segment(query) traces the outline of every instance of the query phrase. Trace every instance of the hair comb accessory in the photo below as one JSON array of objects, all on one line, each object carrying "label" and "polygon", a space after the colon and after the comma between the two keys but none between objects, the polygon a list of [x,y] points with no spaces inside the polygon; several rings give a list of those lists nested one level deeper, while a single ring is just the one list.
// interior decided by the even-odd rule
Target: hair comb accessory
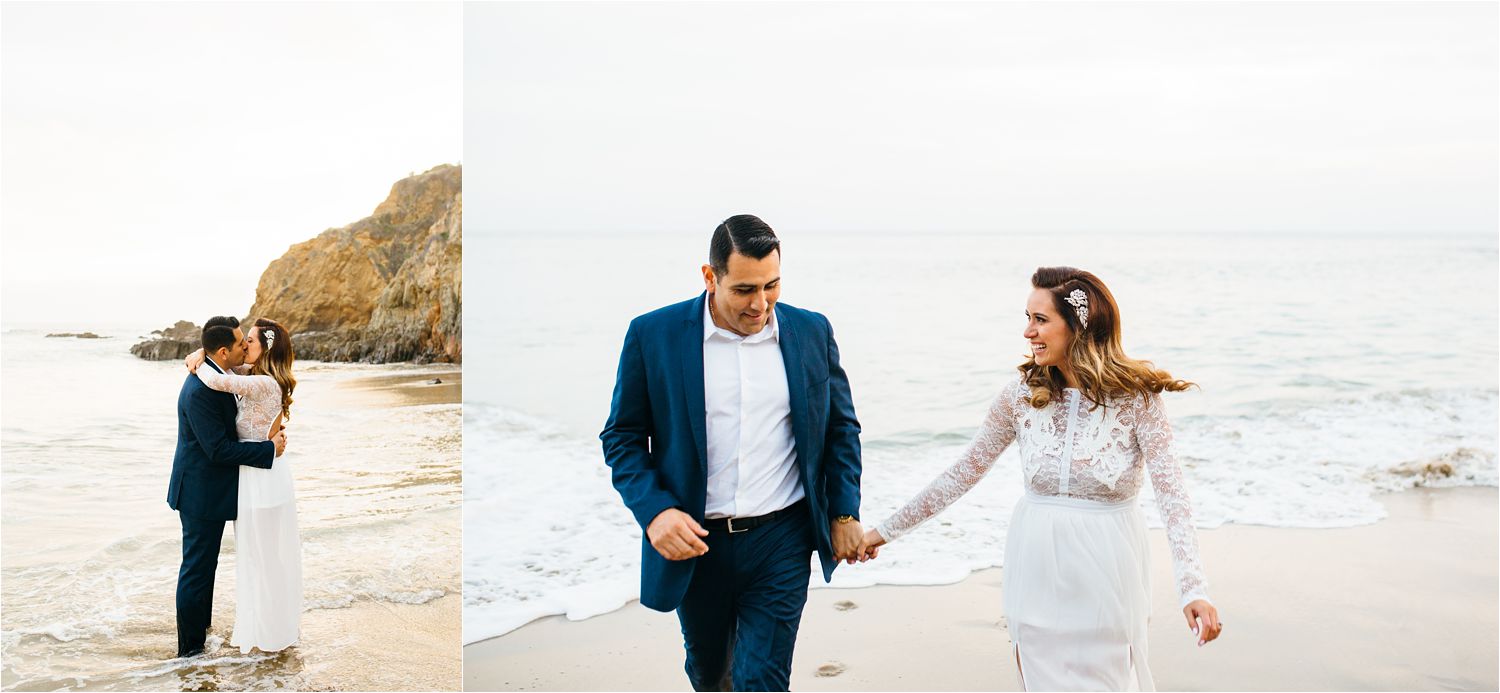
[{"label": "hair comb accessory", "polygon": [[266,344],[266,351],[269,351],[273,348],[276,335],[275,331],[270,329],[262,330],[262,334],[265,336]]},{"label": "hair comb accessory", "polygon": [[1086,329],[1088,325],[1088,318],[1089,312],[1087,295],[1082,289],[1073,289],[1065,299],[1066,302],[1073,306],[1081,326]]}]

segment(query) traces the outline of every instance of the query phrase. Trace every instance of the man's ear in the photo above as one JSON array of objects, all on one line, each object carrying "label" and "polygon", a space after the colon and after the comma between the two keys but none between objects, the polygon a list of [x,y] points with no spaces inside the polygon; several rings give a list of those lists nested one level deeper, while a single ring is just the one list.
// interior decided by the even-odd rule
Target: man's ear
[{"label": "man's ear", "polygon": [[706,263],[701,269],[705,286],[705,292],[714,293],[716,279],[712,267]]}]

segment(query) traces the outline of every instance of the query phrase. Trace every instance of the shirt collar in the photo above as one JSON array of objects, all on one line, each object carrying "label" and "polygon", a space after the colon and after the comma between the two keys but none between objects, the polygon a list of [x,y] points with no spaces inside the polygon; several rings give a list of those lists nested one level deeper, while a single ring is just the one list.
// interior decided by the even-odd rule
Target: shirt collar
[{"label": "shirt collar", "polygon": [[223,367],[218,364],[212,358],[205,355],[205,362],[212,365],[218,373],[225,373],[226,371]]},{"label": "shirt collar", "polygon": [[716,335],[731,341],[743,341],[747,343],[757,343],[768,340],[779,343],[779,325],[773,308],[766,326],[757,333],[743,337],[733,332],[716,326],[713,321],[709,303],[713,300],[712,294],[705,294],[703,319],[704,323],[704,331],[703,338],[705,343]]}]

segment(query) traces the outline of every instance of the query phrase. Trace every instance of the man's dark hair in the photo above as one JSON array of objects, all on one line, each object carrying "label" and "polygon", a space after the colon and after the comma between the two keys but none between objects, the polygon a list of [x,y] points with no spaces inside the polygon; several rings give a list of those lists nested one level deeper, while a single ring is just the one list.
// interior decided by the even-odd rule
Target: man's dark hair
[{"label": "man's dark hair", "polygon": [[221,348],[231,348],[237,341],[233,328],[223,325],[217,325],[204,329],[202,337],[202,346],[206,355],[211,355]]},{"label": "man's dark hair", "polygon": [[710,247],[709,264],[718,279],[722,279],[728,273],[728,261],[731,254],[736,252],[756,260],[764,258],[774,251],[779,253],[779,240],[769,225],[754,215],[742,214],[733,216],[723,221],[715,230],[712,236]]},{"label": "man's dark hair", "polygon": [[211,355],[221,348],[232,347],[236,340],[234,333],[234,329],[240,326],[238,318],[231,316],[215,316],[206,321],[201,337],[201,345],[206,355]]}]

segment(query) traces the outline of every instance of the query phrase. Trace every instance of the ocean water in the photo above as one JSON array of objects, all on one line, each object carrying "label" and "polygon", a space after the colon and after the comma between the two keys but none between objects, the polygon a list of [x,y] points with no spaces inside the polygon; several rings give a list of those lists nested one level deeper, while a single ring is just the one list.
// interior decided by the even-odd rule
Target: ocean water
[{"label": "ocean water", "polygon": [[[1385,515],[1379,496],[1415,486],[1493,486],[1497,485],[1497,368],[1500,364],[1497,249],[1495,237],[1303,235],[996,235],[783,233],[783,302],[823,312],[833,324],[863,430],[863,516],[868,525],[886,517],[959,456],[997,391],[1025,356],[1024,305],[1035,266],[1068,264],[1091,270],[1107,282],[1121,306],[1126,349],[1202,386],[1166,399],[1199,527],[1208,529],[1230,523],[1312,528],[1371,524]],[[631,317],[699,293],[706,234],[539,235],[479,233],[467,239],[468,261],[492,270],[470,276],[468,393],[464,414],[464,642],[505,634],[535,618],[558,613],[577,620],[613,610],[638,595],[639,530],[611,486],[597,437],[607,415],[619,348]],[[883,551],[878,561],[837,570],[832,586],[948,583],[1001,562],[1009,513],[1022,491],[1016,452],[1009,450],[984,481],[948,511]],[[1149,523],[1159,527],[1149,487],[1141,497]],[[1411,473],[1426,466],[1452,473]]]},{"label": "ocean water", "polygon": [[[127,351],[147,329],[94,329],[106,339],[45,338],[47,330],[7,325],[0,336],[3,473],[3,687],[8,690],[102,689],[115,690],[210,687],[256,690],[306,687],[318,679],[320,663],[291,654],[242,656],[228,645],[204,658],[176,660],[174,593],[181,548],[179,520],[165,502],[176,434],[176,398],[186,372],[179,362],[144,362]],[[453,367],[380,366],[302,362],[296,368],[299,383],[287,429],[297,492],[305,592],[304,625],[320,611],[367,603],[422,604],[459,591],[460,404],[414,404],[368,385],[372,379],[422,375]],[[212,646],[227,638],[233,623],[235,555],[232,526],[227,527],[216,580]]]}]

